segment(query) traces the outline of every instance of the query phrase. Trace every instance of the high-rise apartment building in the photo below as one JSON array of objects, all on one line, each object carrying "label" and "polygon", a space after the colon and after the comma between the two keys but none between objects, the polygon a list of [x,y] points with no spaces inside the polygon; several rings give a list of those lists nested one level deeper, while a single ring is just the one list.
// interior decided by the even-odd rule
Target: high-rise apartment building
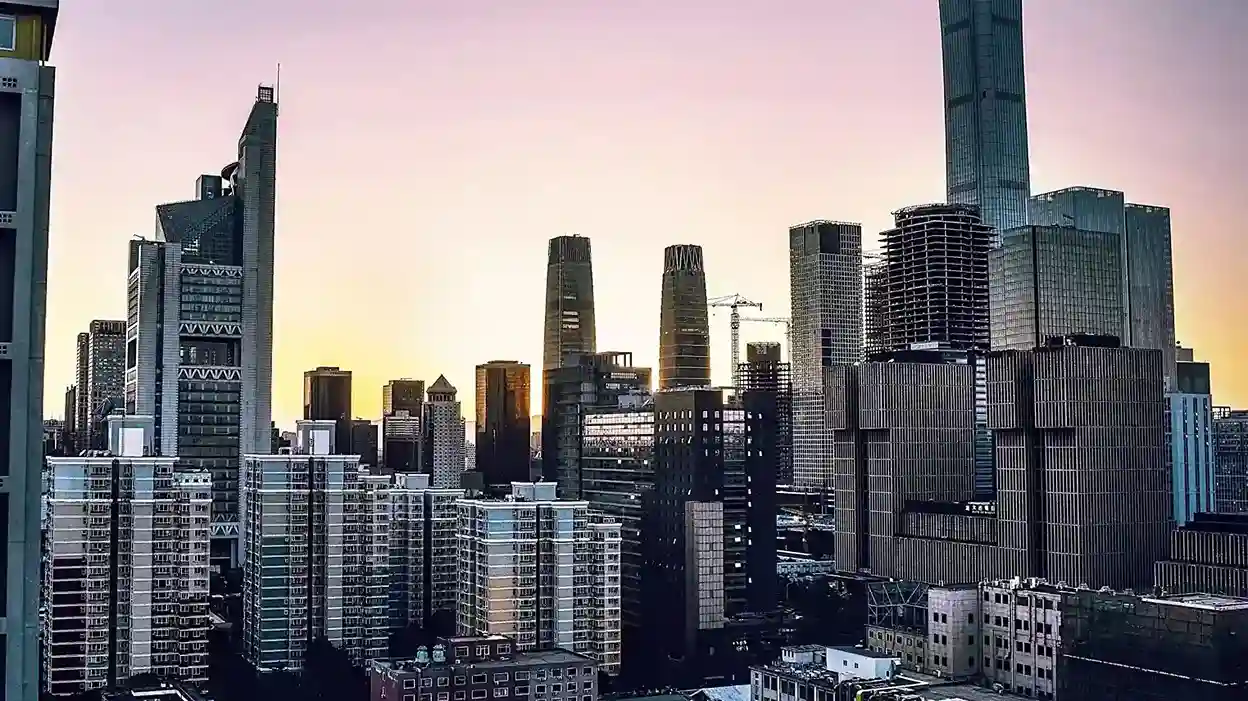
[{"label": "high-rise apartment building", "polygon": [[202,683],[207,680],[207,661],[211,477],[207,472],[175,469],[176,458],[154,456],[151,417],[113,416],[108,419],[109,449],[85,456],[47,459],[46,534],[47,558],[43,568],[42,665],[45,690],[54,695],[71,695],[97,689],[112,688],[134,676],[147,674]]},{"label": "high-rise apartment building", "polygon": [[542,418],[541,450],[544,481],[557,482],[559,497],[570,499],[582,499],[583,465],[581,458],[583,419],[586,412],[597,407],[616,407],[624,396],[649,394],[651,386],[651,369],[634,366],[632,354],[625,352],[605,352],[601,353],[569,353],[565,355],[563,366],[546,370],[546,412]]},{"label": "high-rise apartment building", "polygon": [[793,483],[798,486],[829,487],[832,483],[831,456],[832,442],[824,417],[823,392],[823,369],[830,366],[855,363],[863,358],[863,273],[861,224],[839,222],[814,221],[790,228],[791,347],[790,352],[793,381]]},{"label": "high-rise apartment building", "polygon": [[791,364],[782,361],[780,344],[772,342],[753,342],[746,345],[746,362],[742,364],[739,373],[742,396],[746,397],[752,392],[769,392],[775,394],[776,468],[777,484],[788,485],[793,483],[793,392]]},{"label": "high-rise apartment building", "polygon": [[1163,556],[1171,523],[1171,492],[1164,445],[1161,352],[1117,347],[1112,339],[1083,337],[1028,351],[992,352],[988,358],[988,419],[995,441],[997,492],[993,501],[973,500],[974,371],[971,366],[932,354],[928,359],[919,354],[828,370],[829,420],[836,433],[836,560],[841,568],[901,579],[958,584],[999,577],[1032,576],[1096,587],[1139,587],[1151,582],[1152,563]]},{"label": "high-rise apartment building", "polygon": [[196,200],[158,205],[156,239],[130,241],[125,413],[154,416],[158,454],[178,457],[180,466],[209,470],[213,477],[212,565],[219,569],[238,561],[238,473],[241,454],[263,454],[271,451],[272,326],[277,109],[274,88],[261,85],[238,142],[237,159],[218,174],[198,177]]},{"label": "high-rise apartment building", "polygon": [[430,475],[424,474],[395,474],[389,493],[391,508],[389,539],[389,607],[390,629],[397,632],[415,624],[426,630],[435,629],[434,615],[440,613],[454,626],[459,583],[458,574],[458,500],[464,496],[463,490],[431,487]]},{"label": "high-rise apartment building", "polygon": [[0,659],[4,659],[4,698],[19,700],[34,699],[38,696],[39,602],[40,523],[40,489],[39,467],[42,463],[43,368],[55,68],[48,64],[59,5],[58,0],[16,0],[0,5],[0,118],[6,124],[0,161],[0,308],[0,380],[5,388],[0,394],[0,424],[5,432],[0,457],[0,522],[5,528],[6,585],[0,593],[3,631],[0,635]]},{"label": "high-rise apartment building", "polygon": [[904,208],[893,213],[896,227],[881,234],[882,252],[880,260],[866,270],[866,303],[865,345],[867,354],[907,349],[916,344],[938,344],[949,349],[986,351],[989,347],[988,258],[994,236],[992,228],[984,224],[975,205],[932,204]]},{"label": "high-rise apartment building", "polygon": [[351,371],[333,367],[322,366],[304,373],[303,402],[304,406],[303,419],[308,420],[333,420],[336,424],[335,446],[344,454],[358,454],[352,439],[352,375]]},{"label": "high-rise apartment building", "polygon": [[424,421],[425,429],[422,452],[426,459],[426,470],[431,476],[433,487],[443,489],[460,487],[462,473],[466,470],[465,424],[460,403],[457,398],[457,390],[442,374],[428,389],[428,400],[424,407]]},{"label": "high-rise apartment building", "polygon": [[297,423],[297,438],[292,454],[244,456],[242,506],[244,511],[243,614],[243,657],[258,669],[300,670],[309,642],[322,636],[359,664],[387,655],[390,590],[389,527],[391,507],[388,494],[389,478],[360,468],[358,456],[335,453],[336,421],[304,421]]},{"label": "high-rise apartment building", "polygon": [[1117,337],[1125,345],[1128,341],[1124,326],[1120,234],[1061,226],[1034,225],[1005,231],[1001,246],[990,255],[990,305],[992,346],[994,350],[1028,350],[1044,345],[1049,338],[1080,334]]},{"label": "high-rise apartment building", "polygon": [[1226,407],[1215,407],[1213,421],[1213,457],[1215,473],[1215,506],[1218,513],[1233,514],[1248,514],[1248,410],[1232,410]]},{"label": "high-rise apartment building", "polygon": [[424,405],[425,381],[409,379],[392,380],[383,386],[382,399],[383,418],[381,431],[382,455],[385,471],[392,473],[420,472],[424,461],[422,451],[426,429],[424,425]]},{"label": "high-rise apartment building", "polygon": [[559,367],[567,353],[592,353],[596,351],[596,328],[590,239],[580,236],[562,236],[550,239],[548,247],[544,328],[543,371]]},{"label": "high-rise apartment building", "polygon": [[530,449],[530,365],[514,361],[491,361],[476,367],[476,442],[476,468],[481,474],[486,484],[505,487],[513,482],[529,480]]},{"label": "high-rise apartment building", "polygon": [[126,342],[127,322],[96,320],[91,322],[88,332],[78,335],[77,382],[86,389],[77,395],[76,421],[82,438],[81,449],[103,450],[107,448],[106,416],[114,410],[124,408],[124,393],[126,362]]},{"label": "high-rise apartment building", "polygon": [[1026,224],[1030,181],[1022,18],[1022,0],[940,0],[939,7],[942,41],[946,150],[947,196],[948,202],[979,205],[984,223],[999,232]]},{"label": "high-rise apartment building", "polygon": [[661,299],[658,388],[663,389],[710,386],[710,373],[709,309],[707,305],[706,282],[702,247],[695,245],[673,245],[665,248]]},{"label": "high-rise apartment building", "polygon": [[1177,363],[1176,385],[1167,394],[1167,441],[1171,471],[1174,519],[1177,525],[1183,526],[1198,513],[1215,512],[1215,492],[1213,414],[1209,363],[1182,361]]},{"label": "high-rise apartment building", "polygon": [[457,627],[460,635],[504,635],[513,639],[519,652],[560,648],[591,657],[609,674],[617,674],[620,662],[620,524],[591,511],[586,501],[556,500],[554,483],[513,483],[511,496],[501,499],[466,499],[459,501],[459,574]]},{"label": "high-rise apartment building", "polygon": [[1121,191],[1077,186],[1036,195],[1028,201],[1028,223],[1033,225],[1071,227],[1087,232],[1101,232],[1116,235],[1119,246],[1119,262],[1123,321],[1119,335],[1124,345],[1162,350],[1166,369],[1167,389],[1175,385],[1175,342],[1170,210],[1164,207],[1127,203]]}]

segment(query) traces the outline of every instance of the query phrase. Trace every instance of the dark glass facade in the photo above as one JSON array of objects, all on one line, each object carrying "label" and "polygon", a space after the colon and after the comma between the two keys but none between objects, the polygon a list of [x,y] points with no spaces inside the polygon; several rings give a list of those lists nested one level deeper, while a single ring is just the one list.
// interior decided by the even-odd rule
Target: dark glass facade
[{"label": "dark glass facade", "polygon": [[487,485],[505,486],[515,481],[529,481],[531,427],[530,406],[530,366],[516,361],[492,361],[476,366],[476,405],[475,409],[476,445],[476,468]]},{"label": "dark glass facade", "polygon": [[561,236],[549,240],[546,285],[543,366],[544,371],[563,365],[565,355],[572,353],[594,353],[596,349],[596,327],[590,238],[578,236]]},{"label": "dark glass facade", "polygon": [[319,367],[304,373],[304,419],[317,420],[332,420],[336,422],[335,443],[337,454],[356,454],[352,439],[352,372],[335,367]]},{"label": "dark glass facade", "polygon": [[659,389],[672,389],[684,387],[702,387],[710,385],[710,350],[709,325],[705,275],[702,247],[694,245],[675,245],[665,248],[662,284],[659,353]]},{"label": "dark glass facade", "polygon": [[390,380],[383,388],[382,397],[382,406],[383,416],[389,416],[398,411],[407,411],[413,416],[420,416],[425,397],[425,382],[421,380],[405,379]]}]

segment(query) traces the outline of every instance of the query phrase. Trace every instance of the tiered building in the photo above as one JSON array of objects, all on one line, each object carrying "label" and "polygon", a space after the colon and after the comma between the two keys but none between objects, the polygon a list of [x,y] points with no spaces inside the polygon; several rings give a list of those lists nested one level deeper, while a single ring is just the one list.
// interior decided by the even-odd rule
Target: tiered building
[{"label": "tiered building", "polygon": [[210,477],[205,471],[178,471],[173,457],[155,457],[151,417],[113,416],[108,420],[109,450],[47,460],[45,516],[46,551],[42,582],[46,614],[41,620],[44,690],[57,696],[113,687],[141,673],[196,682],[207,681]]},{"label": "tiered building", "polygon": [[430,627],[435,614],[442,612],[453,622],[457,606],[458,574],[458,500],[464,496],[463,490],[431,487],[429,474],[394,474],[389,496],[391,505],[389,539],[389,616],[391,631],[401,631],[414,624],[426,629]]},{"label": "tiered building", "polygon": [[556,500],[554,483],[513,483],[511,496],[500,499],[464,499],[459,502],[459,574],[457,627],[460,635],[503,635],[513,639],[519,652],[560,648],[591,657],[609,674],[618,673],[620,662],[620,524],[591,511],[586,501]]},{"label": "tiered building", "polygon": [[442,374],[428,389],[428,400],[424,406],[424,446],[422,450],[425,460],[425,471],[432,476],[432,486],[441,489],[457,488],[461,482],[461,476],[466,467],[465,423],[457,396],[457,390]]},{"label": "tiered building", "polygon": [[300,669],[310,641],[323,636],[358,664],[387,655],[390,587],[389,534],[390,512],[389,479],[359,468],[359,457],[335,454],[335,421],[299,421],[293,454],[245,456],[242,503],[244,513],[243,656],[255,667],[265,669]]}]

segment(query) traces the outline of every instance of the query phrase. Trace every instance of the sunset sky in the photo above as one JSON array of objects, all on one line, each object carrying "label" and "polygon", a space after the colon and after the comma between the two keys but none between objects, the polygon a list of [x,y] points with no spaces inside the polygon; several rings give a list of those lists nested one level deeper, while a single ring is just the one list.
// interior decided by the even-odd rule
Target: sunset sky
[{"label": "sunset sky", "polygon": [[[154,205],[192,197],[195,178],[230,163],[258,82],[271,82],[281,62],[273,419],[286,428],[301,414],[301,374],[320,364],[354,370],[356,415],[380,416],[380,388],[389,378],[448,375],[472,420],[472,365],[492,359],[518,359],[540,367],[546,240],[573,232],[593,240],[599,349],[633,351],[640,365],[656,364],[662,248],[673,243],[703,244],[711,296],[737,292],[764,303],[764,316],[788,316],[787,227],[814,218],[861,221],[869,240],[891,223],[890,210],[945,198],[939,27],[935,0],[374,0],[360,4],[311,0],[91,0],[63,3],[52,58],[58,70],[47,332],[45,414],[59,418],[74,365],[74,338],[93,319],[125,318],[126,240],[154,232]],[[1033,192],[1084,184],[1123,190],[1130,201],[1170,206],[1173,212],[1177,337],[1212,365],[1216,404],[1248,405],[1248,296],[1248,43],[1248,4],[1242,0],[1027,0],[1024,22]],[[716,381],[728,380],[727,310],[711,320]],[[781,340],[780,328],[745,326],[744,340]]]}]

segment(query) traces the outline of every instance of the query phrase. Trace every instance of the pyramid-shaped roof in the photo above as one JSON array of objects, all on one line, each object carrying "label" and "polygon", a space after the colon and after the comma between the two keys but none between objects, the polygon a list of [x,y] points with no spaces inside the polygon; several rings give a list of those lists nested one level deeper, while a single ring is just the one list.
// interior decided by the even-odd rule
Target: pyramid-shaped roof
[{"label": "pyramid-shaped roof", "polygon": [[432,385],[427,390],[429,394],[435,394],[456,393],[457,389],[450,383],[444,375],[439,375]]}]

